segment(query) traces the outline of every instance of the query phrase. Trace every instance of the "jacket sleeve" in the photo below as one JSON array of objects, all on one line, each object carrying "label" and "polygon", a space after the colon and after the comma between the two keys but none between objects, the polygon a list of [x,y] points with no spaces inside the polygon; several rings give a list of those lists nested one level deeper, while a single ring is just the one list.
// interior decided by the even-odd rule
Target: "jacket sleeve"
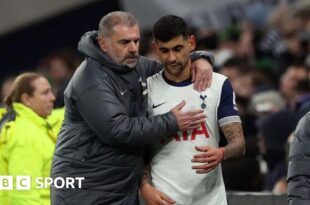
[{"label": "jacket sleeve", "polygon": [[129,117],[124,106],[116,96],[112,88],[105,78],[105,85],[100,87],[96,86],[91,87],[85,92],[82,95],[76,102],[77,108],[88,126],[99,136],[100,140],[106,143],[115,145],[138,146],[154,143],[160,141],[161,137],[172,135],[178,131],[178,128],[175,117],[171,112],[161,115],[148,118],[146,117]]},{"label": "jacket sleeve", "polygon": [[289,161],[287,181],[288,181],[288,197],[290,205],[303,205],[310,204],[310,162],[309,158],[310,154],[310,132],[309,128],[310,124],[310,112],[303,117],[297,126],[295,133],[294,140],[290,146]]},{"label": "jacket sleeve", "polygon": [[191,61],[194,61],[199,59],[202,58],[206,59],[212,66],[213,68],[214,66],[214,59],[213,54],[209,53],[211,52],[203,51],[195,51],[191,53]]},{"label": "jacket sleeve", "polygon": [[[146,77],[149,77],[157,73],[163,69],[164,69],[162,64],[159,61],[153,60],[148,59],[144,57],[141,57],[141,58],[143,65],[146,69]],[[191,60],[194,61],[201,58],[208,60],[211,65],[214,66],[214,59],[213,55],[209,52],[205,51],[195,51],[191,53]]]}]

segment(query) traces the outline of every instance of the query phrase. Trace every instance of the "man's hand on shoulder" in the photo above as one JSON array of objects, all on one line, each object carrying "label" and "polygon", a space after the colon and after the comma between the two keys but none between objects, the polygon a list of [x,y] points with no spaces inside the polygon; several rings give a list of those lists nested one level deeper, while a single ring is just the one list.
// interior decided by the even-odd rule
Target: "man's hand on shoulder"
[{"label": "man's hand on shoulder", "polygon": [[209,61],[203,58],[200,58],[192,62],[191,68],[192,80],[194,83],[194,89],[200,92],[201,91],[205,91],[207,87],[211,87],[213,69],[211,63],[210,65]]}]

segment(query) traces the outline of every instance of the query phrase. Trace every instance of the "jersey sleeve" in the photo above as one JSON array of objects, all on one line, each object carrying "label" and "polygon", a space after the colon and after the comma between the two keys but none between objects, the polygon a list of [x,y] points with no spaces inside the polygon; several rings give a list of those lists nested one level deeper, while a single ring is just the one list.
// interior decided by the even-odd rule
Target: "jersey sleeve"
[{"label": "jersey sleeve", "polygon": [[239,114],[235,101],[235,95],[231,85],[228,79],[226,79],[223,84],[221,94],[220,101],[217,113],[219,125],[220,127],[224,125],[225,124],[235,122],[241,122],[241,120],[239,116]]}]

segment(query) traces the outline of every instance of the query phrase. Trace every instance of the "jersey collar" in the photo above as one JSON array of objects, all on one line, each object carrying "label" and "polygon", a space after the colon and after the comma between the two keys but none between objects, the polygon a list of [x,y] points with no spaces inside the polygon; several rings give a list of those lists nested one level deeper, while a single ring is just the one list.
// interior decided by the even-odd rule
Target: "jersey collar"
[{"label": "jersey collar", "polygon": [[164,70],[162,73],[162,76],[165,82],[170,85],[172,86],[179,87],[184,87],[189,85],[192,84],[191,78],[185,80],[180,82],[176,82],[169,80],[166,76]]}]

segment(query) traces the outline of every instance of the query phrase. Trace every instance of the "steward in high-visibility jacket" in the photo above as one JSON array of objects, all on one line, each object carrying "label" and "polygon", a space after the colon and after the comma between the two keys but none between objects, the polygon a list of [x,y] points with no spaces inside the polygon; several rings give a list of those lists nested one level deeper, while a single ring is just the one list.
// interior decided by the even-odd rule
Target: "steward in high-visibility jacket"
[{"label": "steward in high-visibility jacket", "polygon": [[2,117],[7,111],[7,109],[2,107],[1,109],[0,107],[0,121]]},{"label": "steward in high-visibility jacket", "polygon": [[[0,176],[13,176],[14,181],[12,190],[0,190],[0,205],[50,205],[50,192],[49,187],[38,188],[42,184],[35,181],[39,179],[50,176],[51,162],[54,150],[56,137],[57,133],[53,129],[46,119],[42,118],[31,109],[21,103],[13,103],[12,107],[16,114],[15,120],[7,122],[0,131]],[[16,180],[16,176],[30,176],[30,190],[18,190],[17,184],[23,185],[27,184],[26,180],[20,181]]]},{"label": "steward in high-visibility jacket", "polygon": [[58,108],[53,110],[51,114],[51,115],[48,116],[47,120],[50,125],[51,125],[52,129],[55,134],[55,142],[60,130],[62,123],[64,119],[64,115],[65,109],[63,106],[62,108]]}]

